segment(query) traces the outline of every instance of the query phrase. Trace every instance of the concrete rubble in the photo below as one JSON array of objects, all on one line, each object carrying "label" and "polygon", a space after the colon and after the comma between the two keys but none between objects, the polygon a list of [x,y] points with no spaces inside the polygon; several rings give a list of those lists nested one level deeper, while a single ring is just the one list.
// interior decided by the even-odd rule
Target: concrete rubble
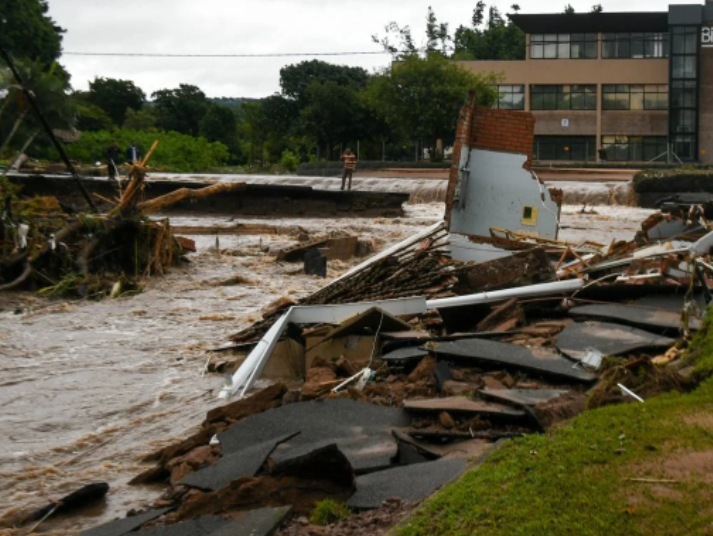
[{"label": "concrete rubble", "polygon": [[[643,398],[687,382],[685,363],[676,358],[700,323],[710,296],[713,266],[709,253],[713,238],[704,210],[671,211],[646,221],[632,241],[606,244],[564,242],[557,239],[560,193],[546,189],[530,169],[534,118],[529,113],[478,109],[471,99],[461,111],[449,185],[446,220],[372,257],[300,302],[289,300],[265,311],[263,319],[232,337],[230,378],[221,393],[224,403],[208,413],[198,432],[144,460],[146,467],[133,484],[163,483],[164,492],[152,511],[83,533],[92,536],[118,536],[140,528],[139,534],[185,524],[185,536],[213,535],[250,519],[259,529],[232,531],[236,534],[269,534],[283,522],[282,534],[328,534],[307,522],[315,507],[327,498],[347,505],[361,517],[366,509],[393,513],[393,523],[407,510],[472,466],[502,439],[541,432],[592,407],[630,401],[616,385],[622,384]],[[329,243],[321,240],[286,250],[281,258],[290,260]],[[362,534],[359,527],[340,522],[333,526],[335,534]],[[355,254],[358,240],[348,239]]]}]

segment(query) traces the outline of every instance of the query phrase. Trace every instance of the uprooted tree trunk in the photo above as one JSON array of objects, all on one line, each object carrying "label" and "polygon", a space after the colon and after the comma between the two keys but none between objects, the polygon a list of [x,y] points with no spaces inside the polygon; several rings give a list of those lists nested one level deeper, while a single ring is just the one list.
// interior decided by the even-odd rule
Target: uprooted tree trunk
[{"label": "uprooted tree trunk", "polygon": [[170,193],[138,204],[137,207],[140,212],[145,215],[159,211],[164,208],[185,200],[191,200],[202,199],[213,195],[240,190],[246,187],[245,183],[218,183],[207,187],[199,189],[181,188]]}]

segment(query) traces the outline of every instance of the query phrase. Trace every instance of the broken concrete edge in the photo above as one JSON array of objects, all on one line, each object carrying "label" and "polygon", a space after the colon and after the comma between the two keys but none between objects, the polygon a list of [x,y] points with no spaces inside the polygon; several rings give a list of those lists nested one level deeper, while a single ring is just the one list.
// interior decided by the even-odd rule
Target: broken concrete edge
[{"label": "broken concrete edge", "polygon": [[481,470],[486,461],[495,453],[512,440],[508,439],[499,439],[493,444],[486,447],[486,451],[468,462],[468,464],[462,472],[453,478],[429,497],[424,500],[410,512],[398,523],[387,532],[384,536],[397,536],[400,531],[411,523],[415,516],[420,514],[426,503],[430,501],[448,487],[458,481],[466,475],[474,471]]}]

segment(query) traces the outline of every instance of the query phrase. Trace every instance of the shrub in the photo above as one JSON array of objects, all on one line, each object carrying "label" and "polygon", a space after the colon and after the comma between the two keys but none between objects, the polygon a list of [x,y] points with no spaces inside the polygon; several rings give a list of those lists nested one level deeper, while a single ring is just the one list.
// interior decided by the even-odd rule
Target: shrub
[{"label": "shrub", "polygon": [[325,500],[318,502],[315,509],[310,518],[310,523],[317,525],[328,525],[351,516],[351,511],[342,503],[329,499],[325,499]]},{"label": "shrub", "polygon": [[284,150],[281,156],[280,163],[280,167],[287,171],[291,173],[295,173],[300,165],[301,161],[298,155],[289,150]]},{"label": "shrub", "polygon": [[[93,132],[83,132],[79,141],[65,146],[71,159],[84,163],[93,163],[97,161],[105,161],[105,153],[112,141],[116,140],[123,152],[135,139],[145,154],[156,139],[160,143],[150,159],[151,166],[178,172],[197,172],[224,165],[229,156],[228,148],[220,142],[210,142],[202,137],[193,137],[172,131],[162,132],[151,132],[123,129],[117,129],[112,131],[104,130]],[[55,153],[49,157],[59,161],[59,155]]]}]

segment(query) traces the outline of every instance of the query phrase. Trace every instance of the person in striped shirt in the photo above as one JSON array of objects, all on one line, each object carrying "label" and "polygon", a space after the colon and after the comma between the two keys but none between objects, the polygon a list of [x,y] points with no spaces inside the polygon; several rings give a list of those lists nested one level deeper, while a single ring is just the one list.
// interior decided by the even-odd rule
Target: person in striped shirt
[{"label": "person in striped shirt", "polygon": [[348,176],[348,190],[351,190],[352,180],[353,173],[356,167],[356,163],[357,159],[355,154],[351,151],[348,147],[340,158],[344,163],[341,190],[345,190],[346,180]]}]

